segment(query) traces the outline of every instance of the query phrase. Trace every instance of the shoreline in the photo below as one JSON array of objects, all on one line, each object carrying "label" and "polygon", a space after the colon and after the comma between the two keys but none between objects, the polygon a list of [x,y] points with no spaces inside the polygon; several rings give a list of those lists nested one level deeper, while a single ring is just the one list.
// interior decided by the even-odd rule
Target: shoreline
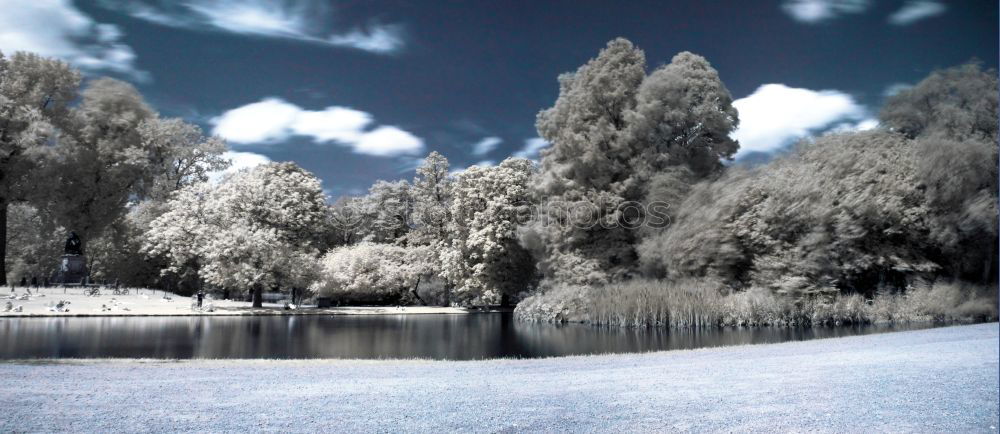
[{"label": "shoreline", "polygon": [[173,313],[86,313],[62,312],[40,313],[6,312],[0,312],[0,319],[17,318],[88,318],[109,317],[113,318],[132,317],[244,317],[271,316],[370,316],[393,315],[461,315],[495,313],[511,313],[513,309],[480,309],[472,308],[411,306],[398,309],[392,307],[370,306],[347,306],[338,308],[303,308],[292,310],[285,310],[279,307],[258,309],[253,311],[228,311]]}]

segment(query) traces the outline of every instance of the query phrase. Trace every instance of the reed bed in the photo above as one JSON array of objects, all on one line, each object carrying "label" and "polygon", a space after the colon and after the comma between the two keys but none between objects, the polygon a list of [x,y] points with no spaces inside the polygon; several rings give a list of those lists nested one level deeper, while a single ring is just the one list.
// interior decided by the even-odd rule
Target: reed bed
[{"label": "reed bed", "polygon": [[755,287],[742,291],[732,291],[713,281],[684,281],[634,280],[628,282],[592,287],[558,286],[522,301],[514,312],[520,320],[548,322],[577,322],[608,326],[689,328],[729,326],[779,326],[968,321],[988,321],[997,319],[997,297],[995,289],[962,283],[940,283],[919,285],[903,291],[878,293],[870,299],[854,293],[794,300],[773,294],[769,289]]}]

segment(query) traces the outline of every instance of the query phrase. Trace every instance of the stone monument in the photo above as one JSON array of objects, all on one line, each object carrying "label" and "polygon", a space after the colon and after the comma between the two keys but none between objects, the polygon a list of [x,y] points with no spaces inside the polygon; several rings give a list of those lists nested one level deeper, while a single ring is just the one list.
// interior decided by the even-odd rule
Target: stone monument
[{"label": "stone monument", "polygon": [[88,277],[86,262],[83,252],[81,238],[74,232],[70,232],[65,244],[64,253],[61,258],[60,270],[57,277],[58,282],[64,284],[76,284],[83,283]]}]

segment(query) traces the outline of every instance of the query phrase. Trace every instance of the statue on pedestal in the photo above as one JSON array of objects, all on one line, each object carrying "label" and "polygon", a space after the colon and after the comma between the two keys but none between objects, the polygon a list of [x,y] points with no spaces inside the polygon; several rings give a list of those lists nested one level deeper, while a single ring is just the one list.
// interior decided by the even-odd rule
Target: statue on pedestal
[{"label": "statue on pedestal", "polygon": [[56,279],[63,284],[80,284],[85,283],[89,274],[87,270],[85,257],[83,255],[83,246],[82,241],[78,235],[74,232],[70,232],[65,244],[64,250],[64,254],[62,255],[60,269]]},{"label": "statue on pedestal", "polygon": [[83,255],[82,246],[82,242],[78,235],[75,232],[71,231],[66,241],[64,250],[64,254],[69,255]]}]

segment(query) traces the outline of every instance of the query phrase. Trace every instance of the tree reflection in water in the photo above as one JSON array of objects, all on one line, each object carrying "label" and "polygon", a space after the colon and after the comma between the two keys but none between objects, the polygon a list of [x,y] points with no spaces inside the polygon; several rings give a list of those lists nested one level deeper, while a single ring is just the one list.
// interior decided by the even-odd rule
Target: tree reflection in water
[{"label": "tree reflection in water", "polygon": [[931,325],[791,328],[691,329],[686,330],[630,329],[526,323],[514,320],[511,314],[484,313],[464,315],[305,316],[211,317],[0,318],[0,359],[36,358],[341,358],[418,358],[463,360],[507,357],[526,358],[589,354],[638,352],[780,342],[923,328]]}]

